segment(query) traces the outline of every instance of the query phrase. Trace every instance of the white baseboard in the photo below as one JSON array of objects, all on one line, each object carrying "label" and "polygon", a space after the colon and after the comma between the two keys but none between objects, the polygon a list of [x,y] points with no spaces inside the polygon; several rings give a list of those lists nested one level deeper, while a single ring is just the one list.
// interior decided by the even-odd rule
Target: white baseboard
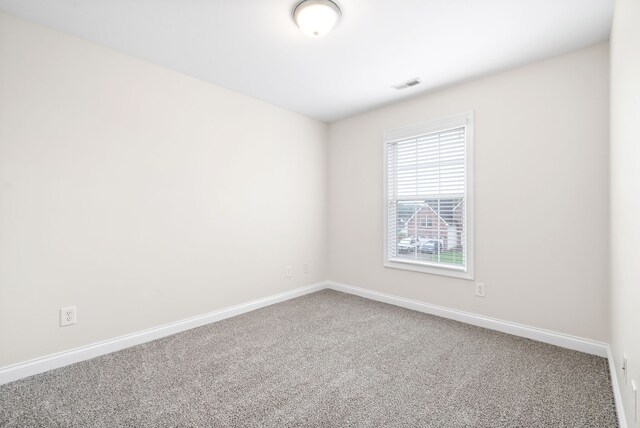
[{"label": "white baseboard", "polygon": [[615,361],[611,347],[607,345],[607,355],[614,398],[618,420],[619,428],[626,428],[628,427],[624,410],[623,405],[623,401],[617,375]]},{"label": "white baseboard", "polygon": [[332,281],[326,281],[327,288],[402,307],[413,310],[438,316],[485,328],[535,340],[569,349],[607,358],[608,344],[578,337],[546,330],[466,312],[391,295]]},{"label": "white baseboard", "polygon": [[326,288],[325,281],[310,285],[209,313],[118,337],[46,356],[20,363],[0,368],[0,385],[47,371],[103,355],[136,345],[148,342],[180,332],[225,319],[320,290]]}]

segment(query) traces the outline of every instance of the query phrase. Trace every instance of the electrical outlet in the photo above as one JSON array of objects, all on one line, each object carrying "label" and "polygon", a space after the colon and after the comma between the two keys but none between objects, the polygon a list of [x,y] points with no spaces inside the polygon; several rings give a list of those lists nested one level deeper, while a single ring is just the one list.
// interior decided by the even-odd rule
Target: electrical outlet
[{"label": "electrical outlet", "polygon": [[304,274],[309,274],[310,272],[310,265],[308,263],[304,263],[306,264],[303,264],[303,270]]},{"label": "electrical outlet", "polygon": [[287,265],[286,267],[285,265],[285,277],[292,277],[292,267],[291,265]]},{"label": "electrical outlet", "polygon": [[60,308],[60,326],[66,326],[74,324],[77,322],[76,315],[76,306]]},{"label": "electrical outlet", "polygon": [[486,297],[486,284],[484,283],[475,282],[475,292],[476,296],[481,297]]},{"label": "electrical outlet", "polygon": [[624,382],[625,385],[629,384],[628,383],[628,359],[626,354],[623,354],[622,367]]}]

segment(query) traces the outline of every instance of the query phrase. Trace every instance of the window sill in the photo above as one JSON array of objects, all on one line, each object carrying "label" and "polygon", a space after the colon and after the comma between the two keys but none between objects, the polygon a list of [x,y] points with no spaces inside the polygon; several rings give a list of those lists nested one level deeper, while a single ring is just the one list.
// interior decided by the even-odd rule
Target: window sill
[{"label": "window sill", "polygon": [[387,260],[385,259],[383,264],[385,267],[397,269],[413,271],[431,274],[451,277],[469,280],[473,280],[474,278],[473,273],[468,269],[452,267],[436,266],[408,261],[400,260]]}]

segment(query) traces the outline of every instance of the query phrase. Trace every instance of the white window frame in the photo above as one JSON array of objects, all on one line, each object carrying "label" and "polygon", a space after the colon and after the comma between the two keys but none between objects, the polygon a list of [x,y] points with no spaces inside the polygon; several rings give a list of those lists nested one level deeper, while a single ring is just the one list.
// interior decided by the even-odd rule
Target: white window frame
[{"label": "white window frame", "polygon": [[[383,191],[384,195],[383,202],[383,265],[387,267],[472,280],[474,279],[474,171],[473,167],[474,161],[474,111],[464,113],[442,118],[385,130],[383,134]],[[465,267],[446,266],[401,259],[389,259],[388,224],[388,143],[397,140],[414,136],[438,131],[465,125],[465,211],[466,227],[465,244],[466,252]]]}]

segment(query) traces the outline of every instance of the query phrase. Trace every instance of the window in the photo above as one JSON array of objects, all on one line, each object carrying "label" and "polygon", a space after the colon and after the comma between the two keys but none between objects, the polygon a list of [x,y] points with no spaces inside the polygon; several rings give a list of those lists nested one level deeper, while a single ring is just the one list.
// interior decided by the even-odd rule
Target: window
[{"label": "window", "polygon": [[384,131],[385,180],[385,266],[473,279],[473,185],[472,176],[473,134],[473,113],[468,113],[451,117]]}]

